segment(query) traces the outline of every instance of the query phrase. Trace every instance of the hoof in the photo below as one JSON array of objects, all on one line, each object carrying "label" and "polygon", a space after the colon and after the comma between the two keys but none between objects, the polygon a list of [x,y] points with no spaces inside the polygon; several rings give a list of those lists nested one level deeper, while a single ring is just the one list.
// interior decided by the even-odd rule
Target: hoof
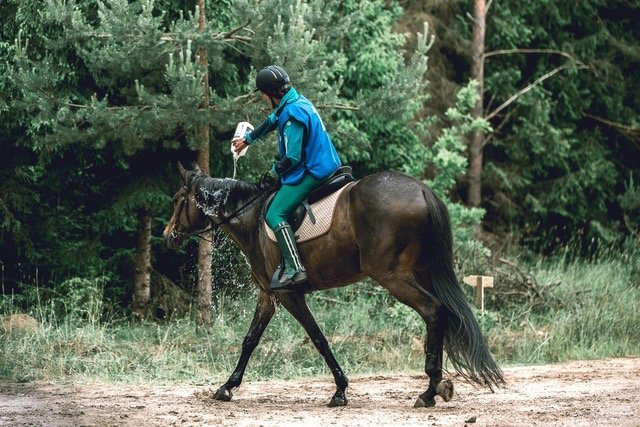
[{"label": "hoof", "polygon": [[414,408],[421,408],[432,407],[436,405],[435,399],[431,398],[432,399],[426,399],[426,402],[422,397],[418,397],[414,405]]},{"label": "hoof", "polygon": [[437,395],[441,396],[444,401],[446,402],[450,401],[453,396],[454,391],[454,387],[452,381],[447,379],[448,380],[441,381],[436,387],[436,391]]},{"label": "hoof", "polygon": [[348,402],[344,392],[340,391],[337,391],[332,398],[328,406],[331,407],[335,407],[346,406]]},{"label": "hoof", "polygon": [[224,387],[221,387],[214,393],[213,398],[214,400],[223,401],[227,402],[231,400],[233,395],[232,392]]}]

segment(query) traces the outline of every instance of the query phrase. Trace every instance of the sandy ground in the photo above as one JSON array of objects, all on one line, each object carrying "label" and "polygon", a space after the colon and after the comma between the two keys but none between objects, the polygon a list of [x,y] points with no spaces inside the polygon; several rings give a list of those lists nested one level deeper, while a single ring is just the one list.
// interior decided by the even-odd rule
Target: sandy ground
[{"label": "sandy ground", "polygon": [[438,398],[436,407],[414,409],[413,404],[418,394],[426,389],[426,377],[419,375],[360,376],[351,378],[348,394],[349,403],[346,407],[330,408],[326,406],[335,390],[330,378],[295,381],[246,382],[235,393],[232,401],[225,403],[210,400],[210,386],[150,387],[90,384],[75,386],[34,383],[19,384],[0,383],[0,426],[269,426],[280,425],[371,426],[390,425],[465,426],[640,426],[640,357],[599,361],[586,361],[531,367],[510,367],[505,369],[507,385],[494,393],[469,385],[457,377],[452,378],[456,388],[453,399],[446,403]]}]

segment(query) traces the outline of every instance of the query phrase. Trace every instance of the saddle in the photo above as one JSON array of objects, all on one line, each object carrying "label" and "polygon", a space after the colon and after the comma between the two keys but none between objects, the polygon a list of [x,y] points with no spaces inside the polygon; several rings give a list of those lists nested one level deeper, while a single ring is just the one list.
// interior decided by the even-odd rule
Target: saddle
[{"label": "saddle", "polygon": [[[312,224],[316,224],[316,220],[310,205],[334,193],[342,188],[349,183],[354,181],[352,174],[352,168],[349,166],[342,166],[336,170],[336,172],[328,178],[317,188],[312,191],[305,200],[302,201],[294,211],[290,214],[288,219],[291,227],[294,232],[299,229],[307,215]],[[275,194],[275,191],[267,200],[265,206],[269,206]]]}]

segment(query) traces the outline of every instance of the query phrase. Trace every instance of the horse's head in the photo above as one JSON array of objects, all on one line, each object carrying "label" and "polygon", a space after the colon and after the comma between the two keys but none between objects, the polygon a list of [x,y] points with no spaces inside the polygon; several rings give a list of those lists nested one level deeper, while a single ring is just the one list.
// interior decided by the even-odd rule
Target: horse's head
[{"label": "horse's head", "polygon": [[200,178],[205,176],[198,167],[193,171],[187,171],[180,163],[178,167],[180,175],[182,186],[179,191],[175,193],[172,200],[173,208],[173,214],[163,233],[163,237],[168,247],[173,248],[179,248],[187,237],[198,234],[204,231],[210,223],[210,221],[197,202],[197,187],[196,182]]}]

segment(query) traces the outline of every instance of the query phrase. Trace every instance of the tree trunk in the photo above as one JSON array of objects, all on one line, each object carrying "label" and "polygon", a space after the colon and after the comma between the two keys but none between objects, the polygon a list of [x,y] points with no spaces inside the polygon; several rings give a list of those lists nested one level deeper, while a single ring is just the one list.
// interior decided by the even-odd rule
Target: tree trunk
[{"label": "tree trunk", "polygon": [[[486,0],[474,0],[474,14],[473,29],[472,52],[472,64],[471,77],[477,81],[478,98],[472,112],[473,118],[482,118],[484,113],[483,108],[484,61],[486,17]],[[482,199],[481,191],[482,183],[483,147],[484,136],[481,131],[475,131],[470,136],[468,147],[468,153],[469,167],[467,175],[467,203],[469,206],[476,207],[480,206]]]},{"label": "tree trunk", "polygon": [[[212,243],[201,238],[199,245],[198,257],[197,313],[197,324],[198,328],[208,329],[211,325],[211,296],[212,274],[211,268],[212,252]],[[208,175],[210,172],[209,145],[210,139],[208,123],[199,126],[196,132],[196,137],[200,148],[197,154],[197,161],[198,165],[203,172]],[[205,48],[199,46],[198,51],[199,63],[205,71],[202,82],[203,92],[203,97],[200,109],[208,109],[209,105],[209,95],[208,68],[208,63],[207,52]],[[205,29],[206,23],[205,0],[198,0],[199,22],[198,30],[202,33]]]},{"label": "tree trunk", "polygon": [[140,212],[139,223],[137,250],[135,262],[135,268],[133,298],[132,310],[135,318],[139,320],[144,320],[149,312],[150,293],[151,285],[151,227],[152,219],[151,214],[147,211]]}]

